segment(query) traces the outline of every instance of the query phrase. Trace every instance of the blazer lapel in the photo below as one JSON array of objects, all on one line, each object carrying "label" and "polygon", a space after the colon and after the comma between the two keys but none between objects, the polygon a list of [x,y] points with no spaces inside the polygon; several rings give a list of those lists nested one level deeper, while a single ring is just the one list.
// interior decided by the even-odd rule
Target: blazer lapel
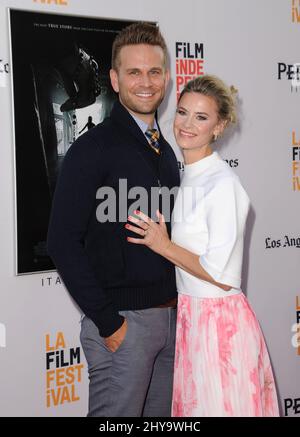
[{"label": "blazer lapel", "polygon": [[118,101],[116,103],[115,101],[113,108],[111,112],[111,117],[114,121],[115,122],[121,125],[122,125],[122,130],[127,131],[129,131],[131,135],[135,136],[135,137],[138,141],[138,142],[146,144],[148,142],[147,141],[144,135],[139,127],[133,118],[122,104]]},{"label": "blazer lapel", "polygon": [[[115,124],[116,122],[120,127],[117,133],[121,136],[119,137],[124,136],[124,142],[130,147],[134,148],[141,158],[149,165],[157,178],[157,171],[154,166],[153,161],[149,155],[149,149],[150,147],[148,142],[140,128],[130,114],[118,100],[114,105],[110,116],[113,120]],[[160,131],[160,138],[159,140],[162,153],[166,142]],[[132,142],[132,135],[137,140]],[[151,153],[155,153],[152,150]]]}]

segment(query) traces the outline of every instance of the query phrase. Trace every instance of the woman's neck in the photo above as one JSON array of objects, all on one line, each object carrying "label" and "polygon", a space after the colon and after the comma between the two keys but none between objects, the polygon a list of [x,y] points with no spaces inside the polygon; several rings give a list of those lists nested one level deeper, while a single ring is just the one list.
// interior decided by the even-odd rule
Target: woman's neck
[{"label": "woman's neck", "polygon": [[209,144],[207,147],[199,149],[182,149],[182,151],[184,159],[184,163],[188,165],[201,160],[202,159],[212,154],[214,152],[213,151]]}]

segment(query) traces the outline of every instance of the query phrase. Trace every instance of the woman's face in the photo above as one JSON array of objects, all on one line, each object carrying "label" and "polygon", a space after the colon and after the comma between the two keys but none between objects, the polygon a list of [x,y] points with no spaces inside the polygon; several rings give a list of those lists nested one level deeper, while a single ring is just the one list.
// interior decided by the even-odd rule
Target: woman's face
[{"label": "woman's face", "polygon": [[184,150],[194,150],[208,147],[212,141],[214,135],[219,135],[223,129],[224,122],[221,122],[218,117],[218,112],[217,105],[214,99],[199,93],[193,92],[189,93],[185,93],[178,103],[174,124],[174,134],[178,145]]}]

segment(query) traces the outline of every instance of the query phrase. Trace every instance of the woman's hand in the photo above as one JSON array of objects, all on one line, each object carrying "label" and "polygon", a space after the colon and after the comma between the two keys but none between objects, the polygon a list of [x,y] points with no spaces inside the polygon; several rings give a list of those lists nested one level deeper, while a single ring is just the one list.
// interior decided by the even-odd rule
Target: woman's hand
[{"label": "woman's hand", "polygon": [[159,222],[157,223],[140,211],[133,211],[139,218],[129,216],[127,220],[135,224],[135,226],[127,224],[124,226],[129,230],[143,237],[144,238],[137,238],[127,237],[127,240],[132,243],[145,245],[155,252],[163,256],[175,265],[183,269],[194,276],[205,281],[213,284],[221,288],[225,291],[229,291],[232,287],[227,285],[216,282],[206,271],[199,262],[199,255],[193,253],[177,245],[170,240],[167,231],[164,216],[157,210],[156,212]]},{"label": "woman's hand", "polygon": [[152,250],[157,253],[163,256],[165,252],[172,243],[168,235],[167,228],[165,222],[164,216],[157,210],[156,212],[159,222],[157,223],[143,213],[139,211],[133,211],[139,218],[131,216],[128,217],[128,221],[135,224],[136,226],[128,224],[125,225],[126,229],[127,229],[143,237],[144,238],[137,238],[127,237],[127,241],[136,244],[142,244],[148,246]]}]

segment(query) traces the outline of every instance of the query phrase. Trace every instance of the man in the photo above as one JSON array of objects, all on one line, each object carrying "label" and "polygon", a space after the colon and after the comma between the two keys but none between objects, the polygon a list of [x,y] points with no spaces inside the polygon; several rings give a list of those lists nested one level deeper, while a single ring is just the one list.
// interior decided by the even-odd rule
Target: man
[{"label": "man", "polygon": [[[155,119],[155,113],[164,96],[169,78],[166,62],[166,45],[157,27],[146,23],[137,23],[126,28],[118,34],[113,45],[112,56],[111,82],[114,89],[119,95],[119,101],[115,103],[109,118],[80,137],[71,147],[66,155],[56,189],[48,236],[48,249],[67,288],[85,315],[82,321],[81,340],[88,364],[90,381],[89,392],[89,416],[112,417],[125,417],[142,416],[146,417],[169,416],[171,409],[176,309],[176,290],[174,268],[170,263],[156,254],[127,242],[127,237],[134,235],[125,228],[127,209],[124,222],[119,218],[123,204],[133,205],[129,191],[141,186],[147,195],[148,207],[151,208],[151,188],[167,187],[171,189],[179,184],[179,174],[175,154],[162,135],[149,140],[147,129],[158,129]],[[101,205],[99,191],[102,187],[110,187],[115,193],[116,220],[101,220],[99,209]],[[120,181],[126,181],[126,193],[120,185]],[[171,223],[167,223],[169,234]]]}]

